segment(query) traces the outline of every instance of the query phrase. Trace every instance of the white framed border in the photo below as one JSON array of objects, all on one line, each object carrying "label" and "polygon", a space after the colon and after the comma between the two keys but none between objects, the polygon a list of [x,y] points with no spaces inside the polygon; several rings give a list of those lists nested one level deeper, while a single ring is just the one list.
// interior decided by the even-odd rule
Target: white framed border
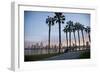
[{"label": "white framed border", "polygon": [[[97,49],[95,47],[94,43],[95,39],[91,39],[92,43],[91,41],[91,59],[86,59],[68,60],[52,61],[45,61],[29,62],[24,62],[24,10],[37,11],[41,11],[62,12],[77,13],[89,13],[91,16],[90,22],[91,22],[91,38],[95,38],[96,37],[92,34],[96,33],[94,31],[94,27],[96,23],[96,9],[95,7],[77,6],[73,5],[63,6],[54,6],[50,5],[52,6],[47,5],[49,6],[41,5],[35,5],[31,3],[29,3],[13,2],[12,5],[12,22],[11,20],[12,28],[12,33],[11,31],[12,35],[11,34],[12,38],[12,42],[11,57],[11,69],[15,71],[22,70],[27,70],[27,69],[29,70],[34,69],[32,70],[42,69],[46,69],[50,68],[52,69],[56,67],[60,68],[63,67],[73,67],[88,66],[92,66],[96,65],[96,53]],[[93,49],[94,47],[95,49]]]}]

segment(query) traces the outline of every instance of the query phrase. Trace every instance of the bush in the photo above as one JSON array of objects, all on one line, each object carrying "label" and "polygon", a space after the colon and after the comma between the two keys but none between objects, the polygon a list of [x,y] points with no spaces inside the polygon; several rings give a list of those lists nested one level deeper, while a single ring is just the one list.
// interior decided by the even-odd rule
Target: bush
[{"label": "bush", "polygon": [[80,59],[89,58],[90,58],[90,50],[89,52],[85,52],[80,55]]}]

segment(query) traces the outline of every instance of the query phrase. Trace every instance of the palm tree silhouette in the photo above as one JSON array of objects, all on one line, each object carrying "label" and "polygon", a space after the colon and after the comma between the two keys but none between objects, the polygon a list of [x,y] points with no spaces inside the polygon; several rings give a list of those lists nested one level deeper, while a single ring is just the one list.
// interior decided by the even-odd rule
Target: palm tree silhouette
[{"label": "palm tree silhouette", "polygon": [[47,23],[49,27],[49,31],[48,44],[48,52],[49,54],[50,44],[50,38],[51,26],[54,25],[54,18],[48,16],[48,18],[46,18],[46,25]]},{"label": "palm tree silhouette", "polygon": [[76,38],[75,34],[76,30],[77,30],[75,25],[73,23],[72,28],[72,29],[74,37],[75,43],[75,48],[77,46],[76,43]]},{"label": "palm tree silhouette", "polygon": [[59,52],[60,54],[61,44],[61,23],[64,24],[65,18],[65,16],[60,12],[55,12],[55,17],[54,15],[55,22],[59,24]]},{"label": "palm tree silhouette", "polygon": [[66,22],[68,25],[69,37],[69,48],[71,48],[71,35],[72,29],[73,21],[69,20],[71,21]]},{"label": "palm tree silhouette", "polygon": [[82,34],[83,42],[83,47],[85,44],[84,35],[83,30],[85,29],[84,25],[80,24],[80,29]]},{"label": "palm tree silhouette", "polygon": [[80,33],[79,35],[80,27],[80,23],[78,22],[75,23],[75,27],[77,30],[78,36],[79,48],[80,50]]},{"label": "palm tree silhouette", "polygon": [[66,25],[63,30],[66,34],[66,46],[67,44],[66,48],[68,49],[68,25]]},{"label": "palm tree silhouette", "polygon": [[85,29],[86,33],[88,34],[89,42],[91,41],[90,38],[90,27],[88,25]]}]

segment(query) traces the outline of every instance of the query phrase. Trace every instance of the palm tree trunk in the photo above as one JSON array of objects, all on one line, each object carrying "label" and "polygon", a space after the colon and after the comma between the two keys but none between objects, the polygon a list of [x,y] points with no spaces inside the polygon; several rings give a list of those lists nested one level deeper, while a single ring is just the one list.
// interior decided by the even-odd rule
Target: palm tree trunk
[{"label": "palm tree trunk", "polygon": [[72,51],[71,40],[71,31],[70,33],[70,45]]},{"label": "palm tree trunk", "polygon": [[83,45],[84,47],[85,43],[84,40],[85,42],[84,37],[83,30],[81,30],[82,34],[83,41]]},{"label": "palm tree trunk", "polygon": [[71,50],[71,32],[69,32],[69,47]]},{"label": "palm tree trunk", "polygon": [[79,51],[80,49],[80,40],[79,29],[78,31],[78,35],[79,47]]},{"label": "palm tree trunk", "polygon": [[59,52],[60,54],[61,44],[61,23],[59,21]]},{"label": "palm tree trunk", "polygon": [[51,29],[51,25],[49,25],[49,35],[48,46],[48,52],[49,54],[50,46],[50,35]]},{"label": "palm tree trunk", "polygon": [[68,40],[67,31],[66,33],[66,38],[67,50],[68,48]]},{"label": "palm tree trunk", "polygon": [[73,33],[74,35],[75,45],[76,47],[76,40],[75,31]]},{"label": "palm tree trunk", "polygon": [[90,32],[89,34],[88,32],[89,42],[91,42],[90,36]]}]

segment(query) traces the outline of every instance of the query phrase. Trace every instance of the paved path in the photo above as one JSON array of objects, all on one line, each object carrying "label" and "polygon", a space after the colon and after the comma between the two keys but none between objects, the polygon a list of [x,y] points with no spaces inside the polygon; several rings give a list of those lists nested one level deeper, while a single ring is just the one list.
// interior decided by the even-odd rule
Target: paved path
[{"label": "paved path", "polygon": [[58,60],[71,59],[78,59],[81,53],[85,51],[79,51],[77,52],[70,52],[62,54],[52,57],[45,59],[46,60]]}]

